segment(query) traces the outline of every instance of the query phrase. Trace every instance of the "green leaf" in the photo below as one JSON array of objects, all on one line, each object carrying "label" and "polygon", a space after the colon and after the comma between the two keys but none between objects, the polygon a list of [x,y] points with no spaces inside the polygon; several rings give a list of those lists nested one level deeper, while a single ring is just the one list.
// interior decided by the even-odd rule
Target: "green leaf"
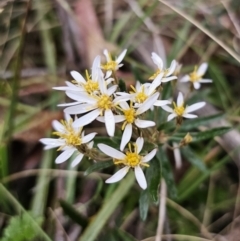
[{"label": "green leaf", "polygon": [[159,159],[158,158],[154,158],[150,163],[150,167],[148,168],[149,170],[148,174],[151,178],[150,179],[150,183],[148,188],[149,194],[153,202],[158,202],[159,192],[159,187],[161,180],[162,172],[161,167],[161,163]]},{"label": "green leaf", "polygon": [[119,79],[119,84],[118,85],[120,89],[120,91],[125,92],[126,92],[126,86],[125,82],[121,79]]},{"label": "green leaf", "polygon": [[150,201],[149,198],[149,194],[147,190],[143,190],[141,193],[139,201],[139,205],[140,217],[143,221],[145,221],[147,217],[149,206]]},{"label": "green leaf", "polygon": [[181,148],[181,151],[183,155],[186,159],[188,161],[194,166],[200,170],[204,172],[208,171],[207,170],[207,169],[203,161],[197,157],[193,151],[187,146],[183,148]]},{"label": "green leaf", "polygon": [[86,176],[93,172],[98,171],[111,166],[113,165],[113,161],[111,159],[110,161],[106,161],[98,162],[89,167],[84,173],[85,177]]},{"label": "green leaf", "polygon": [[[190,133],[193,139],[192,138],[192,142],[197,142],[205,140],[210,139],[216,136],[220,136],[226,133],[231,130],[231,127],[217,127],[219,128],[215,128],[205,131],[192,133],[192,132]],[[184,137],[187,134],[185,133],[178,133],[173,136],[169,138],[169,140],[176,141],[181,141]]]},{"label": "green leaf", "polygon": [[205,125],[211,122],[211,121],[215,121],[220,119],[224,117],[224,115],[223,113],[219,113],[214,115],[209,116],[205,116],[196,118],[195,119],[187,120],[184,121],[183,124],[179,129],[180,131],[189,130],[194,128],[198,128],[201,125]]},{"label": "green leaf", "polygon": [[[3,235],[3,239],[2,237],[1,241],[13,241],[11,240],[20,241],[31,241],[38,236],[38,233],[35,226],[29,218],[29,215],[31,214],[25,213],[21,214],[23,215],[13,217],[11,218],[9,223],[7,227],[5,229]],[[34,218],[36,222],[40,225],[42,222],[42,218]]]},{"label": "green leaf", "polygon": [[158,151],[156,155],[156,158],[161,162],[162,168],[162,175],[166,182],[167,186],[168,193],[170,198],[172,199],[176,199],[177,197],[177,190],[175,184],[174,178],[171,167],[170,163],[166,155],[161,146],[159,146]]},{"label": "green leaf", "polygon": [[83,229],[87,227],[88,223],[88,221],[86,217],[85,217],[76,210],[73,206],[74,205],[72,205],[67,202],[63,200],[59,200],[59,202],[64,211],[64,213],[68,216],[75,222],[80,225]]},{"label": "green leaf", "polygon": [[121,140],[120,138],[116,137],[111,138],[109,137],[96,136],[94,139],[94,145],[96,148],[97,144],[103,143],[112,147],[115,148],[119,149]]}]

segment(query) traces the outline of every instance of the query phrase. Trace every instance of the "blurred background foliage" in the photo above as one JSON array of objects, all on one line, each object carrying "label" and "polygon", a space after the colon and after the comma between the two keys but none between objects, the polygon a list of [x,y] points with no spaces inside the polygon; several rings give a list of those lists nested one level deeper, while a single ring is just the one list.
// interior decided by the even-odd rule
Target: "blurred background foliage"
[{"label": "blurred background foliage", "polygon": [[[0,240],[8,241],[33,240],[82,241],[155,240],[156,232],[162,234],[162,240],[239,240],[240,210],[239,196],[240,140],[239,126],[240,120],[240,2],[236,0],[186,0],[171,1],[137,0],[114,1],[110,0],[40,0],[1,0],[0,5],[0,172]],[[69,162],[58,165],[54,164],[55,150],[44,152],[38,140],[51,134],[51,120],[62,118],[62,109],[55,107],[66,100],[64,94],[53,91],[51,87],[64,85],[66,79],[70,80],[69,71],[76,70],[83,73],[86,68],[90,68],[94,57],[102,53],[105,48],[117,55],[123,48],[128,48],[128,54],[124,61],[124,66],[118,73],[119,78],[123,79],[127,87],[135,83],[135,79],[145,82],[154,67],[150,57],[152,51],[157,52],[167,64],[174,58],[183,64],[182,73],[188,73],[194,66],[206,61],[210,64],[206,77],[213,79],[213,84],[203,88],[190,101],[204,99],[208,104],[203,110],[199,111],[200,121],[192,126],[193,130],[204,130],[208,127],[218,127],[229,126],[233,129],[224,135],[194,143],[181,151],[182,166],[176,167],[178,159],[170,149],[157,154],[167,186],[166,211],[162,231],[158,231],[160,221],[158,204],[164,201],[160,196],[160,200],[152,200],[146,191],[140,191],[138,186],[134,184],[133,178],[130,174],[119,184],[107,185],[103,182],[114,170],[106,164],[104,173],[87,169],[92,166],[92,161],[85,160],[76,169],[70,169]],[[94,123],[87,127],[103,136],[107,133],[104,127],[98,123]],[[167,98],[171,96],[170,87],[162,94]],[[86,177],[85,169],[92,173]],[[211,121],[206,120],[206,116],[212,116]],[[167,116],[160,115],[160,120]]]}]

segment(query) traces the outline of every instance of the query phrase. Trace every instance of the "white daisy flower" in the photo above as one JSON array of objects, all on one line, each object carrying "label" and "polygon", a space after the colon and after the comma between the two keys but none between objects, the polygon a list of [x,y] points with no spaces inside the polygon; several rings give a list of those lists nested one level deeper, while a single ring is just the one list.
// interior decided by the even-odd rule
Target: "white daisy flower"
[{"label": "white daisy flower", "polygon": [[[114,118],[115,123],[124,122],[122,126],[123,134],[120,146],[120,150],[123,150],[128,142],[130,141],[132,135],[133,127],[134,123],[138,128],[146,128],[150,127],[155,126],[155,122],[154,121],[144,120],[139,119],[139,116],[151,108],[156,101],[159,95],[159,93],[155,93],[145,101],[144,101],[140,107],[136,109],[131,105],[124,101],[119,103],[120,108],[119,108],[123,113],[123,115],[115,115]],[[100,117],[96,120],[107,123],[110,120],[106,119]]]},{"label": "white daisy flower", "polygon": [[72,167],[73,167],[80,163],[85,153],[81,153],[79,150],[83,144],[87,145],[90,150],[93,146],[93,142],[91,142],[97,133],[93,133],[86,135],[85,136],[83,130],[82,132],[82,127],[78,127],[74,126],[72,118],[68,115],[66,113],[65,118],[67,120],[63,120],[60,122],[56,120],[55,119],[52,123],[53,128],[57,131],[52,133],[60,138],[59,139],[51,138],[43,138],[39,141],[45,145],[46,145],[44,149],[46,150],[58,147],[62,152],[57,158],[56,157],[55,163],[59,164],[64,162],[74,154],[78,153],[77,154],[76,158],[72,161],[71,166]]},{"label": "white daisy flower", "polygon": [[162,106],[162,108],[166,111],[172,113],[168,116],[167,121],[173,120],[172,119],[176,117],[177,117],[177,122],[180,124],[182,120],[183,116],[185,118],[196,118],[197,116],[198,115],[190,114],[189,113],[201,108],[207,103],[203,102],[199,102],[189,106],[185,106],[184,108],[184,100],[183,95],[180,91],[177,99],[177,103],[173,102],[173,107],[175,108],[172,108],[168,106]]},{"label": "white daisy flower", "polygon": [[205,73],[208,67],[208,64],[206,63],[202,63],[199,67],[198,69],[197,66],[195,66],[194,71],[188,75],[186,75],[179,81],[182,82],[188,82],[190,81],[193,85],[195,89],[199,89],[201,87],[201,83],[212,83],[212,80],[210,79],[206,79],[202,78],[202,77]]},{"label": "white daisy flower", "polygon": [[105,120],[106,129],[109,136],[114,136],[115,129],[115,125],[114,116],[112,111],[119,102],[119,101],[123,101],[127,98],[120,96],[116,98],[113,98],[113,93],[117,90],[117,85],[114,85],[107,89],[105,84],[103,78],[100,78],[99,82],[99,86],[100,90],[98,95],[89,95],[82,93],[77,94],[73,92],[67,91],[66,94],[72,99],[77,101],[74,106],[71,106],[65,109],[64,112],[70,114],[82,114],[88,112],[88,113],[78,119],[74,121],[74,125],[79,126],[84,126],[90,123],[95,120],[99,116],[104,116]]},{"label": "white daisy flower", "polygon": [[126,54],[127,50],[126,48],[124,51],[115,59],[117,60],[112,60],[112,56],[111,55],[108,51],[108,50],[105,49],[103,52],[106,57],[107,61],[105,64],[101,65],[101,68],[106,71],[107,71],[106,75],[109,76],[113,73],[112,72],[117,70],[121,67],[124,65],[122,64],[121,63]]},{"label": "white daisy flower", "polygon": [[142,168],[141,170],[141,166],[149,166],[148,162],[156,155],[157,149],[154,149],[149,153],[145,156],[141,156],[139,153],[141,152],[144,142],[144,139],[140,136],[133,145],[134,147],[132,151],[131,145],[129,142],[128,148],[129,146],[129,150],[124,153],[117,150],[107,145],[103,144],[98,144],[98,148],[104,153],[109,156],[113,158],[114,162],[116,165],[120,164],[125,166],[113,175],[113,176],[106,180],[106,183],[114,183],[119,181],[126,175],[130,168],[134,168],[135,176],[139,185],[142,189],[146,189],[147,187],[147,183]]},{"label": "white daisy flower", "polygon": [[158,69],[157,70],[149,79],[149,80],[153,80],[154,85],[158,87],[161,83],[162,82],[167,82],[173,80],[178,78],[175,76],[171,76],[174,72],[176,68],[176,64],[177,64],[175,60],[172,61],[170,66],[168,69],[164,69],[163,64],[163,62],[161,58],[157,54],[153,52],[151,57],[155,65],[157,65]]}]

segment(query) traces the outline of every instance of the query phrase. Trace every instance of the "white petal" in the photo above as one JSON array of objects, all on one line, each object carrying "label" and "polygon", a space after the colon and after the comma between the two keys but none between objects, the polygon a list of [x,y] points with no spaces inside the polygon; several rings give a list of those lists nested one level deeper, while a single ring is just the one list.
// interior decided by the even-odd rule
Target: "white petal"
[{"label": "white petal", "polygon": [[119,96],[114,99],[113,102],[115,105],[116,105],[123,101],[129,101],[131,99],[132,95],[122,95],[124,96]]},{"label": "white petal", "polygon": [[200,79],[199,82],[202,83],[212,83],[212,80],[210,79]]},{"label": "white petal", "polygon": [[86,145],[89,147],[87,148],[92,149],[93,148],[94,142],[92,141]]},{"label": "white petal", "polygon": [[180,91],[177,98],[177,106],[182,106],[184,104],[184,100],[183,95]]},{"label": "white petal", "polygon": [[125,127],[122,137],[121,143],[120,145],[120,149],[122,152],[128,142],[130,141],[132,134],[132,124],[128,123]]},{"label": "white petal", "polygon": [[106,76],[111,76],[112,72],[112,70],[108,70],[106,73]]},{"label": "white petal", "polygon": [[96,107],[95,107],[91,104],[79,104],[81,105],[77,105],[69,107],[65,109],[64,110],[65,113],[72,114],[80,114],[85,113],[91,110],[96,109]]},{"label": "white petal", "polygon": [[123,115],[115,115],[114,117],[115,123],[117,123],[121,122],[125,120],[125,116]]},{"label": "white petal", "polygon": [[176,117],[178,115],[174,113],[173,113],[169,115],[167,119],[167,121],[169,121]]},{"label": "white petal", "polygon": [[62,139],[46,138],[42,138],[39,140],[42,144],[50,146],[55,146],[52,148],[59,146],[61,146],[65,144],[65,141]]},{"label": "white petal", "polygon": [[118,64],[121,63],[126,54],[127,50],[126,48],[118,57],[116,60],[116,61]]},{"label": "white petal", "polygon": [[64,113],[64,116],[65,120],[69,121],[68,122],[72,119],[70,115],[66,113]]},{"label": "white petal", "polygon": [[107,131],[108,135],[110,136],[114,136],[115,128],[115,123],[114,116],[111,110],[109,109],[104,112],[105,124]]},{"label": "white petal", "polygon": [[116,159],[123,160],[126,158],[125,154],[124,154],[121,152],[107,145],[103,144],[99,144],[97,145],[100,150],[107,155],[111,157]]},{"label": "white petal", "polygon": [[83,137],[82,138],[82,142],[83,144],[89,142],[95,137],[97,133],[95,132],[93,133],[91,133]]},{"label": "white petal", "polygon": [[153,121],[144,120],[136,119],[134,122],[137,127],[142,128],[146,128],[150,127],[155,126],[155,122]]},{"label": "white petal", "polygon": [[107,94],[107,90],[105,80],[104,81],[103,77],[100,76],[99,79],[98,84],[99,82],[99,88],[102,94]]},{"label": "white petal", "polygon": [[157,76],[153,81],[148,90],[148,93],[149,95],[152,94],[161,83],[162,77],[163,77],[163,73],[158,74]]},{"label": "white petal", "polygon": [[79,164],[81,162],[84,155],[85,154],[79,153],[79,155],[72,161],[71,166],[72,168]]},{"label": "white petal", "polygon": [[80,93],[79,91],[79,93],[68,91],[67,90],[66,94],[68,97],[72,99],[80,102],[93,103],[93,104],[96,103],[96,99],[95,99],[92,97],[83,92]]},{"label": "white petal", "polygon": [[192,112],[203,107],[206,103],[204,102],[200,102],[196,103],[192,105],[186,107],[185,112],[186,113]]},{"label": "white petal", "polygon": [[153,61],[158,67],[161,71],[163,68],[163,62],[161,58],[155,53],[153,51],[152,56],[153,57],[151,57]]},{"label": "white petal", "polygon": [[101,58],[100,56],[96,56],[93,62],[92,69],[92,80],[96,81],[98,78],[100,74],[101,68],[100,70]]},{"label": "white petal", "polygon": [[160,107],[167,105],[167,104],[171,104],[171,101],[167,100],[157,100],[154,104],[154,106],[162,106]]},{"label": "white petal", "polygon": [[73,126],[77,127],[80,126],[84,126],[90,123],[94,120],[100,115],[101,111],[98,109],[96,109],[83,116],[73,122]]},{"label": "white petal", "polygon": [[172,108],[166,105],[167,106],[161,106],[162,108],[163,109],[168,112],[173,113],[174,112]]},{"label": "white petal", "polygon": [[157,149],[153,149],[152,151],[145,156],[143,157],[142,162],[145,162],[143,163],[148,162],[156,155]]},{"label": "white petal", "polygon": [[63,152],[56,158],[55,163],[58,164],[65,162],[74,152],[76,150],[75,148],[71,148],[71,149],[66,150]]},{"label": "white petal", "polygon": [[168,82],[172,80],[177,79],[177,76],[172,76],[170,77],[162,78],[162,82]]},{"label": "white petal", "polygon": [[187,75],[183,76],[180,80],[180,82],[186,82],[190,81],[190,79],[189,75]]},{"label": "white petal", "polygon": [[130,108],[127,102],[123,101],[119,103],[119,105],[123,110],[127,110],[130,109]]},{"label": "white petal", "polygon": [[111,86],[108,90],[107,88],[107,94],[110,96],[115,92],[118,86],[117,85],[113,85],[115,86]]},{"label": "white petal", "polygon": [[147,184],[146,179],[142,170],[139,166],[137,166],[133,169],[136,169],[134,170],[135,172],[135,176],[139,185],[142,189],[146,189],[147,188]]},{"label": "white petal", "polygon": [[70,73],[71,75],[77,82],[85,84],[86,82],[82,75],[76,71],[71,71]]},{"label": "white petal", "polygon": [[183,117],[193,119],[191,118],[195,118],[199,116],[192,114],[183,114]]},{"label": "white petal", "polygon": [[104,52],[105,57],[106,55],[107,62],[110,62],[111,60],[110,56],[109,58],[109,53],[107,49],[104,49],[103,54]]},{"label": "white petal", "polygon": [[154,94],[146,100],[143,103],[136,112],[137,115],[139,115],[145,112],[146,111],[151,108],[156,101],[159,96],[159,93],[156,93]]},{"label": "white petal", "polygon": [[201,76],[204,75],[208,67],[208,64],[206,63],[202,63],[199,67],[197,71],[197,74]]},{"label": "white petal", "polygon": [[63,125],[58,121],[57,120],[53,120],[52,123],[53,128],[57,131],[59,132],[63,132],[65,129]]},{"label": "white petal", "polygon": [[145,140],[141,137],[138,137],[136,141],[137,149],[137,153],[138,155],[141,151],[143,147],[144,141]]},{"label": "white petal", "polygon": [[72,102],[70,103],[64,103],[56,105],[59,107],[71,106],[83,103],[81,102]]},{"label": "white petal", "polygon": [[199,82],[194,82],[193,85],[195,89],[199,89],[201,85]]},{"label": "white petal", "polygon": [[170,76],[175,70],[177,65],[177,63],[174,59],[171,63],[170,68],[169,66],[169,70],[166,76]]},{"label": "white petal", "polygon": [[119,181],[126,175],[129,170],[130,167],[127,166],[121,169],[108,179],[104,182],[108,183],[114,183]]},{"label": "white petal", "polygon": [[107,71],[107,72],[104,78],[106,79],[107,84],[111,83],[114,79],[115,78],[109,78],[111,75],[111,71]]}]

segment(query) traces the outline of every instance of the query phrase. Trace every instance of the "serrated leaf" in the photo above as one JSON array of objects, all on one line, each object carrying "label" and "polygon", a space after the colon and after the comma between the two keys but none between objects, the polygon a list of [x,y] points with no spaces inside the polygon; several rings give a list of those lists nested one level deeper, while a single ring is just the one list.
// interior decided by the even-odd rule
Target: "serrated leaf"
[{"label": "serrated leaf", "polygon": [[[38,236],[38,232],[36,231],[36,227],[32,222],[32,221],[29,217],[30,214],[26,213],[21,214],[23,215],[13,217],[11,218],[9,223],[7,227],[5,229],[3,235],[2,241],[10,241],[14,240],[19,241],[31,241]],[[36,221],[39,225],[42,221],[42,218],[35,218]]]},{"label": "serrated leaf", "polygon": [[183,131],[186,130],[186,131],[191,129],[196,128],[202,125],[205,125],[209,123],[214,120],[216,120],[215,121],[224,117],[224,115],[223,113],[219,113],[214,115],[209,116],[199,117],[194,119],[188,120],[184,120],[183,124],[179,129],[179,131]]},{"label": "serrated leaf", "polygon": [[59,200],[59,202],[61,206],[62,207],[65,214],[69,217],[75,222],[79,224],[83,229],[87,227],[88,223],[88,221],[86,217],[85,217],[76,210],[73,206],[74,205],[72,205],[67,202],[63,200]]},{"label": "serrated leaf", "polygon": [[204,172],[208,171],[207,170],[207,169],[203,161],[197,157],[193,151],[187,146],[182,148],[181,147],[181,151],[183,155],[186,159],[188,161],[194,166],[200,170]]},{"label": "serrated leaf", "polygon": [[[217,127],[219,128],[214,128],[206,131],[198,132],[193,133],[193,132],[190,133],[193,139],[192,138],[192,142],[197,142],[205,140],[210,139],[216,136],[220,136],[226,133],[231,130],[231,127]],[[186,134],[187,133],[178,133],[173,136],[170,137],[169,140],[175,141],[179,141],[178,142],[182,140]]]},{"label": "serrated leaf", "polygon": [[148,188],[149,194],[153,202],[158,202],[159,192],[159,187],[161,180],[162,173],[161,172],[161,163],[159,159],[155,158],[152,160],[151,160],[148,174],[151,178],[150,179],[150,183]]},{"label": "serrated leaf", "polygon": [[90,166],[84,173],[85,177],[86,176],[93,172],[98,171],[111,166],[113,165],[113,161],[111,159],[110,161],[106,161],[98,162]]},{"label": "serrated leaf", "polygon": [[164,151],[161,146],[159,146],[158,151],[156,155],[156,158],[161,162],[162,170],[162,175],[166,182],[168,193],[170,198],[172,199],[176,199],[177,197],[177,190],[175,184],[174,178],[171,166],[169,161]]},{"label": "serrated leaf", "polygon": [[148,191],[147,190],[143,190],[140,195],[139,201],[139,205],[140,217],[143,221],[145,221],[147,217],[149,206],[149,201],[150,203]]}]

